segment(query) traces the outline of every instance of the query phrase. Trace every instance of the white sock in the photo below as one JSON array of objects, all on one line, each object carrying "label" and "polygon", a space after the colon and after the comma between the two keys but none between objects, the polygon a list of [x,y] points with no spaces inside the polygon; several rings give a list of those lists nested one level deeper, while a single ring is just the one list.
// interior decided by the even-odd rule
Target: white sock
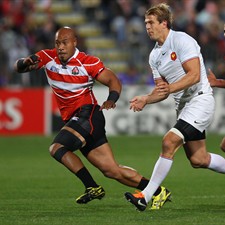
[{"label": "white sock", "polygon": [[221,173],[225,173],[225,158],[224,158],[221,156],[217,154],[209,153],[211,155],[211,159],[210,163],[208,167],[209,169],[214,171],[217,172]]},{"label": "white sock", "polygon": [[142,192],[144,194],[146,202],[149,202],[152,198],[153,195],[167,175],[170,170],[171,166],[172,166],[173,160],[171,159],[164,158],[160,156],[155,165],[154,168],[151,178],[147,186],[146,187]]}]

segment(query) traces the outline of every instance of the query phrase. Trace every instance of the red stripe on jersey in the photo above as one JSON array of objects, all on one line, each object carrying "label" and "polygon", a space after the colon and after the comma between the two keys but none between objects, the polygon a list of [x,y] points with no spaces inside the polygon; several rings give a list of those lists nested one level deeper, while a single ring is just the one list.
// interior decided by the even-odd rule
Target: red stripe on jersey
[{"label": "red stripe on jersey", "polygon": [[57,95],[55,95],[57,103],[59,107],[60,112],[63,119],[65,121],[69,120],[73,115],[75,111],[83,105],[88,104],[92,104],[96,105],[97,103],[97,102],[92,91],[86,91],[86,92],[81,95],[82,96],[66,99],[59,98]]},{"label": "red stripe on jersey", "polygon": [[56,49],[50,49],[52,50],[46,49],[48,50],[43,50],[36,53],[39,57],[40,61],[38,64],[38,69],[42,68],[43,67],[49,62],[55,58],[57,53],[56,54]]},{"label": "red stripe on jersey", "polygon": [[91,129],[90,133],[91,135],[94,129],[92,121],[92,117],[95,109],[95,107],[93,107],[92,110],[91,114],[89,118],[89,122],[91,127]]}]

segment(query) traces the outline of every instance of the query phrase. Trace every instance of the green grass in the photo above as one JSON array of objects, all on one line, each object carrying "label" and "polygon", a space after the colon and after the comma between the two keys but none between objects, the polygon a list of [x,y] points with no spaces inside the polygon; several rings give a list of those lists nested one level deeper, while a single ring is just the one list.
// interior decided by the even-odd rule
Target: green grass
[{"label": "green grass", "polygon": [[[79,205],[75,203],[75,198],[85,190],[77,178],[49,156],[48,147],[53,137],[12,137],[6,138],[0,137],[0,225],[145,225],[149,224],[154,225],[225,225],[225,200],[224,175],[201,169],[195,170],[189,164],[182,149],[177,152],[172,169],[163,184],[172,191],[173,199],[171,203],[167,203],[160,211],[151,211],[147,210],[140,213],[134,210],[133,206],[125,201],[123,194],[127,191],[134,191],[134,189],[122,185],[113,180],[106,178],[95,168],[91,165],[79,154],[83,158],[86,165],[91,171],[97,182],[105,187],[107,195],[102,201],[96,200],[86,205]],[[161,137],[155,136],[128,137],[124,136],[122,137],[113,137],[109,138],[111,144],[114,150],[115,156],[118,162],[125,165],[133,167],[145,176],[150,177],[154,164],[158,157],[161,144]],[[219,149],[219,144],[222,136],[209,134],[207,144],[209,150],[225,156]]]}]

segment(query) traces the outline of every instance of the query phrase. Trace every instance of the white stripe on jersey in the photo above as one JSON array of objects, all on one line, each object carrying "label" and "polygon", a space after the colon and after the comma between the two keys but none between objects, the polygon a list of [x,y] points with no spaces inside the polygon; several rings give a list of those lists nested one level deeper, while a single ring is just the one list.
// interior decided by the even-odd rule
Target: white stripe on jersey
[{"label": "white stripe on jersey", "polygon": [[52,59],[53,60],[52,56],[51,58],[46,52],[47,51],[41,50],[41,52],[43,52],[47,57],[48,55],[48,58]]}]

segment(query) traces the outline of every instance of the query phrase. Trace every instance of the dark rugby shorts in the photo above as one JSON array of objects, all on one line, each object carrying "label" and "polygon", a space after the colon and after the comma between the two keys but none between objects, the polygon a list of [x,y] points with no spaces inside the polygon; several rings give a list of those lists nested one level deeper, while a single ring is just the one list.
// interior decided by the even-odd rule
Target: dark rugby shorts
[{"label": "dark rugby shorts", "polygon": [[84,156],[88,156],[86,155],[93,149],[102,145],[103,144],[108,142],[106,135],[105,126],[105,118],[102,111],[99,111],[100,106],[98,105],[93,105],[89,104],[81,107],[75,112],[73,117],[66,123],[66,126],[70,127],[82,135],[86,141],[86,145],[82,148],[80,150]]},{"label": "dark rugby shorts", "polygon": [[205,131],[201,132],[194,127],[192,125],[181,119],[179,119],[175,125],[174,128],[178,129],[183,135],[184,137],[185,142],[192,141],[202,140],[206,138],[206,136]]}]

